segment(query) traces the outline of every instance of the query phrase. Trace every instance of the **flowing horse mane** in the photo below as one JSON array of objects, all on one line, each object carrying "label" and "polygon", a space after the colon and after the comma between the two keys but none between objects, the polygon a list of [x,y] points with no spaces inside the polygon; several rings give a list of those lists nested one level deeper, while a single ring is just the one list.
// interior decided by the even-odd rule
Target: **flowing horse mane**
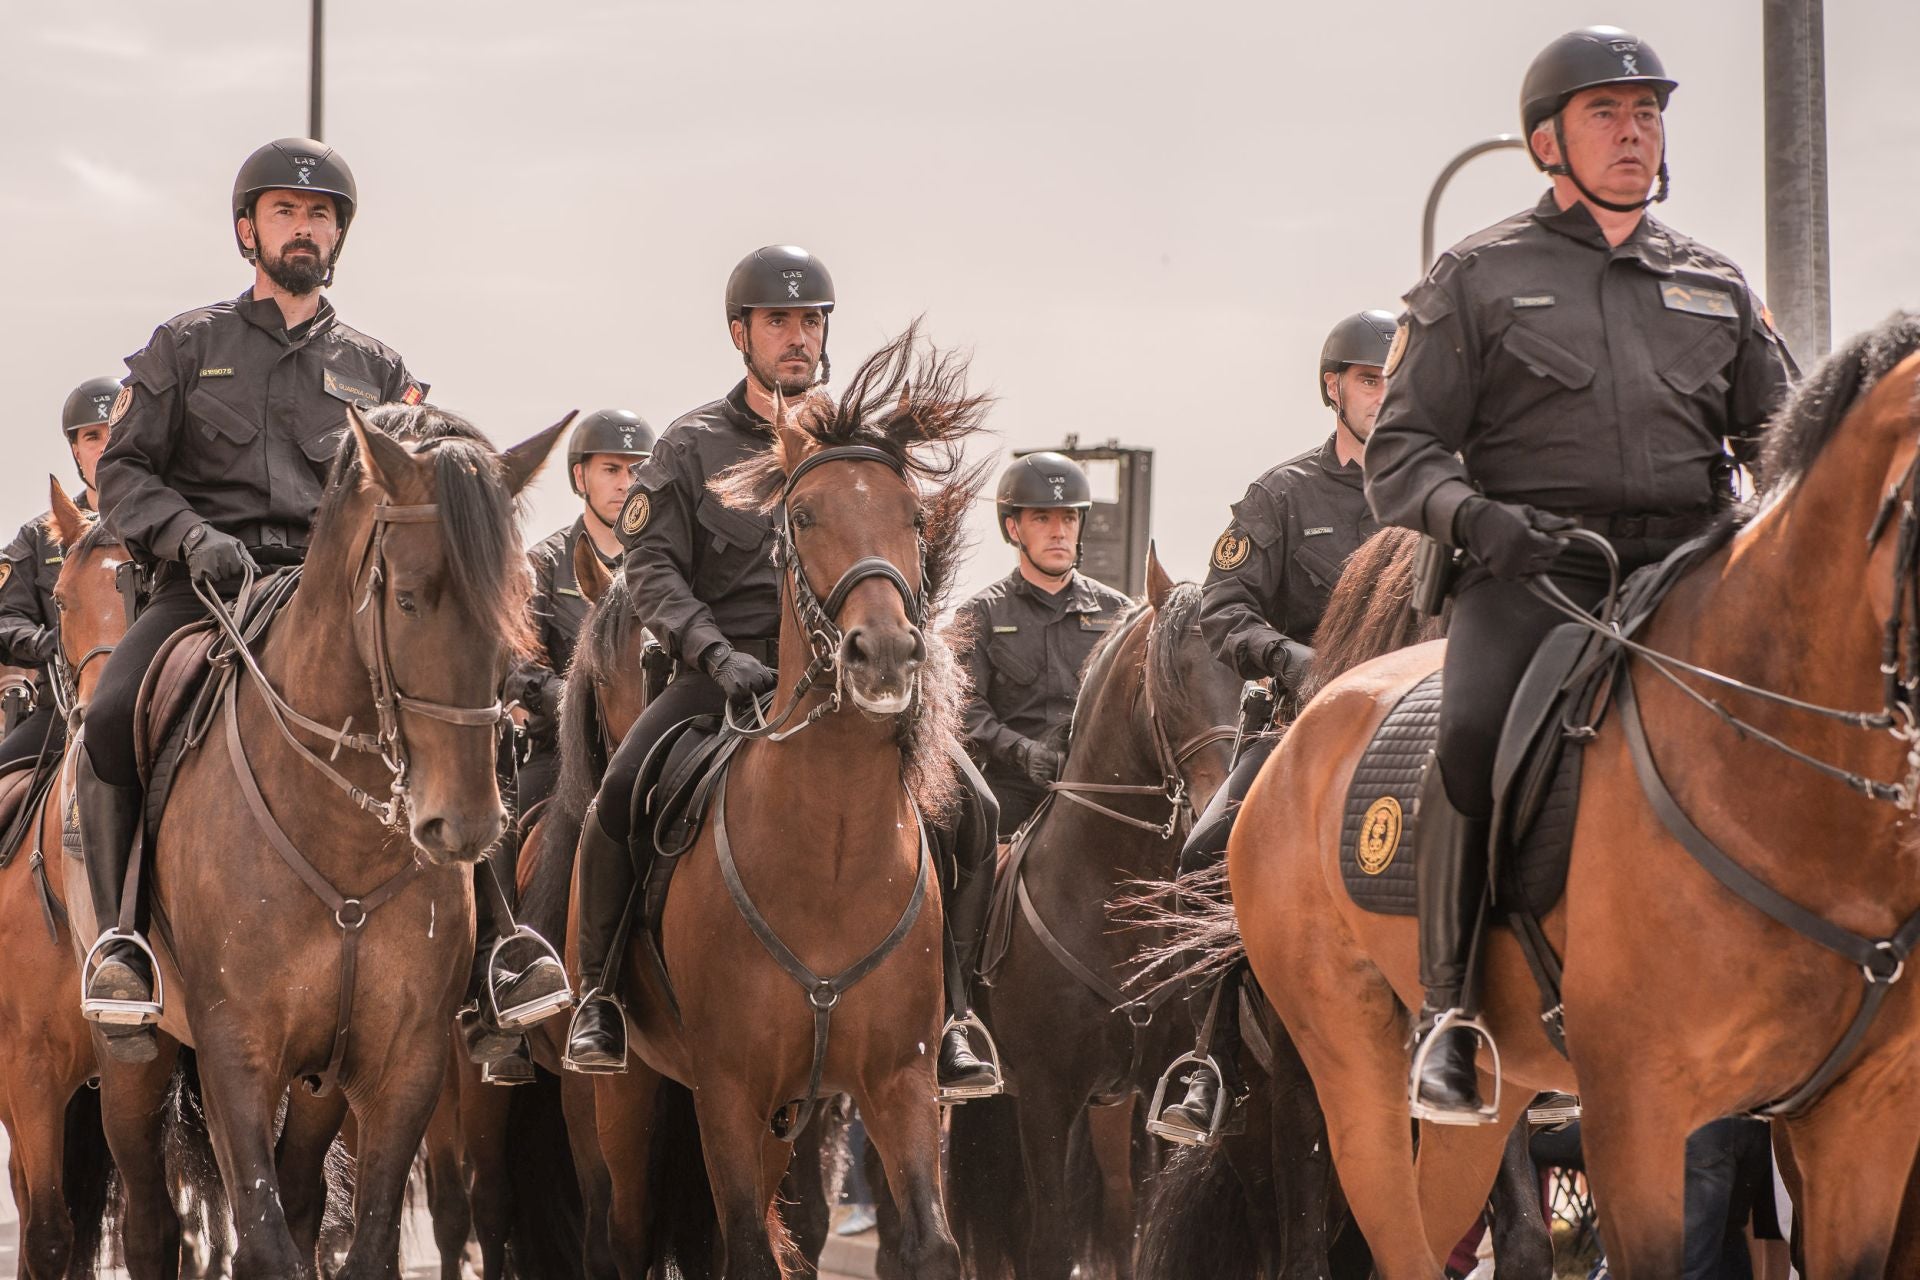
[{"label": "flowing horse mane", "polygon": [[1920,313],[1895,312],[1879,325],[1852,338],[1818,365],[1797,387],[1785,405],[1775,413],[1764,438],[1760,472],[1771,495],[1779,495],[1801,478],[1834,435],[1850,409],[1885,375],[1920,347]]},{"label": "flowing horse mane", "polygon": [[[906,783],[922,813],[936,821],[948,816],[958,795],[958,784],[947,746],[957,738],[966,683],[951,649],[931,623],[943,610],[968,546],[964,520],[985,482],[992,460],[970,464],[963,458],[966,441],[982,431],[991,397],[967,391],[967,359],[922,342],[918,320],[860,365],[838,406],[819,395],[800,403],[788,419],[825,447],[864,445],[879,448],[894,458],[919,492],[924,524],[923,580],[926,656],[920,671],[920,692],[913,711],[900,719],[898,737]],[[787,473],[776,445],[710,479],[709,489],[729,507],[765,513],[778,506]]]},{"label": "flowing horse mane", "polygon": [[1179,637],[1197,624],[1203,594],[1199,584],[1185,582],[1174,585],[1157,611],[1146,600],[1139,600],[1121,616],[1090,652],[1080,672],[1081,697],[1077,697],[1066,745],[1069,751],[1085,727],[1078,711],[1087,692],[1103,687],[1128,638],[1143,620],[1152,617],[1152,629],[1141,661],[1151,660],[1154,668],[1146,675],[1171,693],[1184,689],[1184,678],[1176,658]]},{"label": "flowing horse mane", "polygon": [[1300,698],[1303,704],[1333,679],[1365,661],[1441,635],[1439,619],[1422,617],[1412,610],[1413,564],[1420,535],[1411,529],[1387,527],[1370,537],[1349,559],[1335,585],[1314,636],[1315,656]]},{"label": "flowing horse mane", "polygon": [[[534,642],[527,609],[532,584],[519,534],[520,511],[503,473],[498,454],[485,435],[464,418],[430,405],[384,404],[365,413],[368,424],[409,445],[413,454],[433,456],[441,536],[452,589],[463,610],[475,624],[504,637],[515,657],[530,653]],[[363,479],[359,451],[346,433],[332,463],[323,497],[314,521],[314,542],[319,543],[344,516]]]}]

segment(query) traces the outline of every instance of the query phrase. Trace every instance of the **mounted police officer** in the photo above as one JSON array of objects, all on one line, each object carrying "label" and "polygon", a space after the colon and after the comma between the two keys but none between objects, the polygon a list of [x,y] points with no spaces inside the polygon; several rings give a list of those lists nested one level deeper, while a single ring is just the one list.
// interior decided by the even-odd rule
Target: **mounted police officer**
[{"label": "mounted police officer", "polygon": [[1091,506],[1091,487],[1083,469],[1069,457],[1051,451],[1026,454],[1008,465],[998,484],[996,511],[1003,539],[1018,550],[1016,570],[963,604],[956,625],[967,638],[966,662],[972,687],[963,712],[968,748],[999,802],[1001,831],[1012,832],[1027,821],[1063,767],[1064,731],[1070,722],[1082,667],[1093,648],[1131,602],[1126,595],[1078,571],[1085,521]]},{"label": "mounted police officer", "polygon": [[[1183,877],[1217,866],[1223,858],[1237,810],[1279,739],[1268,731],[1276,708],[1293,709],[1313,657],[1312,641],[1344,562],[1379,528],[1363,493],[1362,456],[1386,390],[1383,370],[1396,325],[1390,312],[1370,309],[1337,322],[1323,343],[1317,380],[1320,398],[1335,415],[1335,431],[1319,448],[1276,466],[1256,480],[1233,510],[1233,520],[1215,545],[1200,610],[1202,632],[1222,662],[1250,681],[1271,681],[1272,688],[1248,685],[1239,758],[1185,842],[1179,863]],[[1202,1034],[1185,1095],[1150,1120],[1154,1134],[1191,1146],[1214,1137],[1222,1091],[1228,1087],[1238,1038],[1236,974],[1191,989],[1188,1002]],[[1169,1073],[1192,1061],[1184,1057]]]},{"label": "mounted police officer", "polygon": [[1474,1062],[1478,1027],[1465,1007],[1469,946],[1487,883],[1494,754],[1510,698],[1536,648],[1558,619],[1521,581],[1543,572],[1584,607],[1604,596],[1608,574],[1597,553],[1563,536],[1578,527],[1610,539],[1626,570],[1657,560],[1709,524],[1730,501],[1734,458],[1744,459],[1795,372],[1770,319],[1733,262],[1645,214],[1667,191],[1663,114],[1675,84],[1652,48],[1619,28],[1590,27],[1556,38],[1531,64],[1522,90],[1522,119],[1533,158],[1554,184],[1537,206],[1466,239],[1443,255],[1410,295],[1387,369],[1390,386],[1367,454],[1367,495],[1382,522],[1408,526],[1465,552],[1468,563],[1453,587],[1437,757],[1421,784],[1416,842],[1423,1006],[1417,1019],[1412,1108],[1418,1118],[1465,1125],[1482,1121]]},{"label": "mounted police officer", "polygon": [[[152,568],[152,597],[107,663],[89,710],[84,752],[77,766],[79,818],[94,911],[102,932],[86,979],[84,1013],[103,1025],[109,1050],[121,1060],[143,1061],[155,1054],[152,952],[138,932],[120,930],[122,886],[144,801],[134,748],[136,694],[152,658],[172,632],[207,616],[194,583],[231,593],[249,571],[300,563],[350,403],[421,402],[426,391],[392,349],[342,323],[321,291],[331,281],[358,205],[354,179],[342,156],[323,143],[294,137],[267,144],[247,158],[234,183],[231,205],[236,243],[256,272],[252,286],[239,297],[183,313],[159,326],[146,348],[128,358],[129,376],[113,404],[111,441],[98,467],[103,516],[136,559]],[[564,973],[551,959],[496,983],[501,1007],[516,1008],[565,990]]]},{"label": "mounted police officer", "polygon": [[[59,642],[59,619],[53,593],[65,554],[50,528],[50,511],[25,524],[0,557],[0,660],[34,670],[34,710],[0,742],[0,773],[23,761],[57,758],[66,744],[66,725],[53,696],[49,673]],[[97,377],[82,383],[66,398],[62,413],[62,429],[84,487],[80,505],[87,510],[96,509],[95,468],[108,439],[108,419],[121,387],[113,377]]]},{"label": "mounted police officer", "polygon": [[[626,1027],[617,992],[618,944],[629,905],[653,860],[650,833],[632,831],[633,794],[641,765],[665,732],[690,717],[720,714],[729,702],[751,699],[776,688],[782,573],[772,560],[774,516],[729,509],[706,490],[708,479],[771,446],[775,397],[798,398],[828,379],[827,335],[835,298],[831,276],[817,258],[795,246],[768,246],[748,255],[733,270],[725,291],[728,332],[746,367],[746,377],[725,396],[676,420],[640,467],[617,524],[627,551],[622,570],[640,619],[676,662],[672,679],[640,716],[613,758],[586,818],[579,853],[579,901],[576,938],[585,993],[570,1030],[565,1065],[586,1072],[617,1072],[625,1069]],[[951,1024],[940,1048],[938,1074],[943,1090],[997,1090],[998,1071],[973,1055],[963,1028]],[[957,840],[969,873],[992,852],[992,830]]]}]

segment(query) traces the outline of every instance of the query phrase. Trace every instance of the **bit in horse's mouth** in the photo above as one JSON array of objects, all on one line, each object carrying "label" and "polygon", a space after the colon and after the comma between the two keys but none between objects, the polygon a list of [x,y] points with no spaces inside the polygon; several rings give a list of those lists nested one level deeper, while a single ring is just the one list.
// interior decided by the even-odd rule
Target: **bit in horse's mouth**
[{"label": "bit in horse's mouth", "polygon": [[870,694],[850,685],[848,689],[849,697],[855,707],[869,714],[886,716],[895,715],[907,710],[911,702],[911,693],[906,689],[892,690],[882,694]]}]

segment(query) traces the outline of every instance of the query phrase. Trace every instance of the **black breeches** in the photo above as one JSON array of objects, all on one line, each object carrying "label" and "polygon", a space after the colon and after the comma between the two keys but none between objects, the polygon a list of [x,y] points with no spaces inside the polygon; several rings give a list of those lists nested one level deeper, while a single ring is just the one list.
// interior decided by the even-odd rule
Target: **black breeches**
[{"label": "black breeches", "polygon": [[538,804],[551,797],[556,787],[559,771],[559,754],[554,744],[536,741],[526,762],[518,764],[516,776],[516,803],[518,815],[526,815]]},{"label": "black breeches", "polygon": [[1230,834],[1239,809],[1259,772],[1279,742],[1278,734],[1262,734],[1247,741],[1231,772],[1200,815],[1182,848],[1179,861],[1179,872],[1183,876],[1218,865],[1225,855]]},{"label": "black breeches", "polygon": [[645,709],[629,730],[608,765],[598,793],[598,819],[605,833],[621,844],[629,843],[634,788],[641,768],[655,743],[674,725],[694,716],[722,713],[726,700],[719,686],[701,671],[683,670]]},{"label": "black breeches", "polygon": [[1008,839],[1031,817],[1046,794],[1046,788],[1025,778],[996,772],[996,776],[987,784],[996,803],[999,816],[997,833],[999,838]]},{"label": "black breeches", "polygon": [[158,651],[176,630],[208,617],[205,608],[186,579],[176,579],[157,590],[110,655],[87,708],[84,741],[96,775],[102,782],[119,787],[140,786],[135,749],[135,703],[144,677]]},{"label": "black breeches", "polygon": [[0,771],[5,771],[17,763],[41,758],[53,760],[64,750],[66,739],[66,723],[49,695],[0,742]]}]

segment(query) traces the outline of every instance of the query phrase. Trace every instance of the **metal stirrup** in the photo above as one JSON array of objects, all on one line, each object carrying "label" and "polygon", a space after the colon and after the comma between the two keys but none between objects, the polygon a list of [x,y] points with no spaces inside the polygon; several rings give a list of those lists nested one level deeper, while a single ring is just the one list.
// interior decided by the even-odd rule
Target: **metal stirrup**
[{"label": "metal stirrup", "polygon": [[[626,1070],[627,1042],[626,1013],[619,1000],[611,993],[596,987],[584,992],[576,1005],[573,1017],[569,1023],[566,1046],[562,1056],[562,1066],[566,1070],[585,1075],[624,1074]],[[596,1002],[606,1002],[618,1014],[621,1062],[617,1067],[579,1062],[572,1055],[572,1041],[577,1029],[577,1022],[584,1012]]]},{"label": "metal stirrup", "polygon": [[[1198,1147],[1211,1143],[1223,1129],[1231,1099],[1220,1064],[1211,1054],[1192,1051],[1178,1057],[1161,1076],[1156,1086],[1145,1127],[1151,1135],[1177,1145]],[[1205,1131],[1201,1133],[1164,1121],[1168,1085],[1186,1065],[1194,1065],[1212,1073],[1218,1085],[1213,1110]]]},{"label": "metal stirrup", "polygon": [[[1417,1047],[1412,1059],[1409,1078],[1409,1110],[1412,1118],[1432,1123],[1460,1126],[1474,1126],[1494,1123],[1499,1119],[1503,1082],[1498,1048],[1489,1028],[1477,1017],[1469,1015],[1457,1006],[1444,1011]],[[1443,1035],[1453,1030],[1466,1030],[1486,1045],[1491,1057],[1494,1088],[1492,1101],[1473,1111],[1457,1111],[1434,1108],[1421,1100],[1420,1081],[1431,1054]]]},{"label": "metal stirrup", "polygon": [[[572,1005],[573,995],[565,976],[564,965],[554,947],[538,933],[523,925],[516,925],[512,932],[496,939],[490,951],[483,984],[492,1021],[502,1030],[510,1032],[523,1030]],[[520,940],[531,941],[540,954],[538,958],[550,958],[562,973],[562,986],[558,991],[504,1009],[499,1005],[494,977],[502,951],[508,944]]]},{"label": "metal stirrup", "polygon": [[[164,983],[157,957],[147,941],[137,932],[109,928],[102,933],[84,957],[81,972],[81,1012],[88,1021],[107,1026],[132,1027],[148,1025],[159,1021],[164,1003]],[[125,941],[134,946],[148,959],[153,985],[153,998],[147,1002],[94,997],[87,994],[103,949],[113,943]]]},{"label": "metal stirrup", "polygon": [[986,1049],[985,1065],[992,1071],[992,1082],[978,1085],[938,1086],[938,1100],[940,1104],[947,1105],[996,1096],[1005,1091],[1005,1083],[996,1041],[982,1020],[971,1009],[961,1014],[949,1017],[941,1031],[941,1045],[956,1028],[968,1034],[971,1049],[971,1033],[977,1032],[984,1042]]}]

